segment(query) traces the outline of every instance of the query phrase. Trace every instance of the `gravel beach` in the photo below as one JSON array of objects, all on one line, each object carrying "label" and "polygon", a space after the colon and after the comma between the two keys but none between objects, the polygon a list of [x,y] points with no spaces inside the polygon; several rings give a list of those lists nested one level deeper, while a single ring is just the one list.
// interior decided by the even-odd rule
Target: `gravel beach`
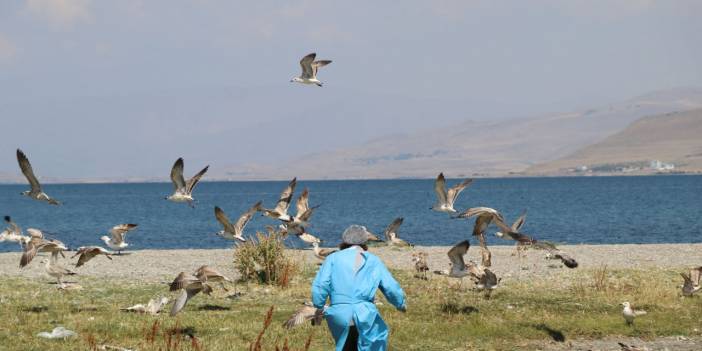
[{"label": "gravel beach", "polygon": [[[151,282],[170,280],[180,271],[189,272],[204,264],[214,266],[224,274],[233,277],[237,276],[232,263],[234,249],[209,249],[205,250],[144,250],[132,251],[120,256],[116,255],[112,261],[104,257],[97,257],[82,267],[75,269],[80,275]],[[702,264],[702,244],[652,244],[638,245],[629,244],[625,245],[564,245],[559,247],[577,259],[580,269],[598,268],[606,264],[608,268],[667,269],[677,269]],[[569,270],[561,265],[559,260],[546,260],[544,251],[528,250],[527,255],[520,260],[517,256],[513,256],[514,246],[491,246],[493,269],[502,279],[549,279],[566,274]],[[432,246],[407,249],[384,247],[371,247],[370,251],[378,255],[392,269],[412,269],[411,256],[412,250],[428,252],[428,264],[432,270],[448,269],[447,247]],[[1,275],[10,276],[36,277],[50,279],[45,272],[39,257],[22,270],[18,266],[21,254],[17,252],[0,254]],[[312,250],[289,250],[290,254],[302,262],[313,263],[320,262],[314,256]],[[469,251],[467,257],[479,262],[479,251],[476,244]],[[60,261],[67,266],[77,259]],[[67,253],[68,258],[73,253]]]}]

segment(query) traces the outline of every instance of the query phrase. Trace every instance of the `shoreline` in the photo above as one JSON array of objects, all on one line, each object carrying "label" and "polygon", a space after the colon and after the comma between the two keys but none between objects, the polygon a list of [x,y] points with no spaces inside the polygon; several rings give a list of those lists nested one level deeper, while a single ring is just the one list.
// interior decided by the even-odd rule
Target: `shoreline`
[{"label": "shoreline", "polygon": [[[522,179],[545,178],[581,178],[604,177],[635,177],[658,176],[702,176],[702,171],[693,172],[688,172],[630,173],[625,174],[615,173],[577,174],[562,173],[546,174],[523,174],[519,172],[512,174],[494,175],[475,173],[471,175],[466,175],[465,177],[477,179]],[[138,179],[132,180],[98,179],[72,180],[68,179],[54,180],[46,180],[41,184],[50,185],[96,185],[119,184],[172,184],[168,179]],[[408,176],[406,177],[384,178],[364,177],[332,178],[305,178],[304,181],[326,182],[351,181],[385,181],[408,180],[434,180],[434,176],[422,177]],[[243,178],[239,179],[223,178],[215,178],[203,179],[200,183],[219,183],[238,182],[245,183],[268,182],[288,182],[290,178]],[[26,181],[21,179],[17,181],[0,181],[0,186],[27,185]],[[458,179],[464,177],[448,178],[449,179]]]},{"label": "shoreline", "polygon": [[[67,259],[60,259],[60,264],[77,272],[79,277],[89,277],[138,281],[147,283],[171,280],[181,271],[189,272],[204,264],[213,266],[231,278],[239,277],[233,265],[233,248],[223,249],[134,250],[122,255],[114,255],[112,261],[102,257],[96,257],[84,266],[76,269],[72,266],[76,259],[70,259],[72,252],[67,254]],[[702,243],[694,244],[599,244],[563,245],[558,248],[573,256],[579,263],[577,270],[584,270],[601,268],[606,265],[608,269],[664,269],[677,270],[689,267],[702,265]],[[489,247],[492,253],[493,271],[505,280],[550,279],[569,274],[572,270],[563,267],[558,260],[546,260],[544,251],[528,250],[526,256],[521,259],[514,255],[514,246],[501,245]],[[382,259],[390,269],[413,270],[411,255],[412,250],[426,252],[430,270],[447,270],[449,261],[446,252],[451,248],[447,246],[417,246],[412,249],[405,249],[390,247],[372,247],[368,250]],[[24,270],[18,267],[21,252],[8,252],[0,254],[1,276],[50,279],[39,262],[41,258],[37,257]],[[288,253],[301,265],[314,265],[320,262],[314,255],[311,249],[289,249]],[[479,262],[479,250],[476,243],[469,250],[465,258]]]}]

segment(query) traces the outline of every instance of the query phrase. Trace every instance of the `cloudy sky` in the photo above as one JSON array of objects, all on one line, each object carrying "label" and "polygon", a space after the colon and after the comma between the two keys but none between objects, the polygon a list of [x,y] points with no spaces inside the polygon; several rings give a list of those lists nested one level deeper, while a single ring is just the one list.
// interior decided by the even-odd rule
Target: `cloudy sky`
[{"label": "cloudy sky", "polygon": [[[166,176],[176,157],[186,157],[186,173],[209,162],[213,170],[249,163],[270,164],[307,154],[357,144],[389,134],[399,134],[468,120],[518,118],[601,105],[653,91],[684,86],[702,86],[702,3],[697,1],[444,1],[358,2],[306,1],[264,2],[145,0],[98,1],[92,0],[30,0],[0,2],[0,174],[17,174],[14,150],[21,146],[43,176],[75,178],[83,177]],[[325,87],[292,85],[288,80],[299,72],[298,59],[314,50],[320,58],[334,60],[318,74]]]}]

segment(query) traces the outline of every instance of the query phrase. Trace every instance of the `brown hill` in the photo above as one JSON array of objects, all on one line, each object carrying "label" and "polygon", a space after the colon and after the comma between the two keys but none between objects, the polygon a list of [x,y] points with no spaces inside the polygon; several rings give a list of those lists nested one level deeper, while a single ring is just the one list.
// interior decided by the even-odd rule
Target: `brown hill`
[{"label": "brown hill", "polygon": [[610,173],[619,172],[635,172],[648,173],[661,171],[650,166],[651,161],[655,160],[674,165],[673,171],[694,172],[702,172],[702,108],[685,112],[672,113],[642,118],[632,123],[622,131],[608,137],[600,142],[583,148],[563,158],[531,167],[526,171],[530,174],[559,174],[585,171],[584,165],[589,171]]}]

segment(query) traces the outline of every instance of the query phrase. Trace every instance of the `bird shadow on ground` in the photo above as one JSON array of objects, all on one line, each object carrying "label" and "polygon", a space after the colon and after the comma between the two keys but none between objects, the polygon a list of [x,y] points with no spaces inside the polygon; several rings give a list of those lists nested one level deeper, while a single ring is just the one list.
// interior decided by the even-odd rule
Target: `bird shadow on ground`
[{"label": "bird shadow on ground", "polygon": [[50,309],[46,306],[33,306],[29,307],[25,307],[20,310],[24,312],[38,313],[42,313],[47,311]]},{"label": "bird shadow on ground", "polygon": [[474,313],[478,313],[479,309],[475,307],[471,306],[460,306],[454,303],[445,303],[441,305],[441,310],[443,313],[458,314],[464,314],[468,315]]},{"label": "bird shadow on ground", "polygon": [[564,342],[565,340],[565,336],[561,331],[557,330],[554,329],[544,324],[539,324],[532,326],[536,329],[541,331],[545,331],[554,341],[559,342]]},{"label": "bird shadow on ground", "polygon": [[230,307],[215,305],[209,304],[205,304],[207,305],[202,305],[198,307],[198,310],[201,311],[230,311],[231,309]]}]

